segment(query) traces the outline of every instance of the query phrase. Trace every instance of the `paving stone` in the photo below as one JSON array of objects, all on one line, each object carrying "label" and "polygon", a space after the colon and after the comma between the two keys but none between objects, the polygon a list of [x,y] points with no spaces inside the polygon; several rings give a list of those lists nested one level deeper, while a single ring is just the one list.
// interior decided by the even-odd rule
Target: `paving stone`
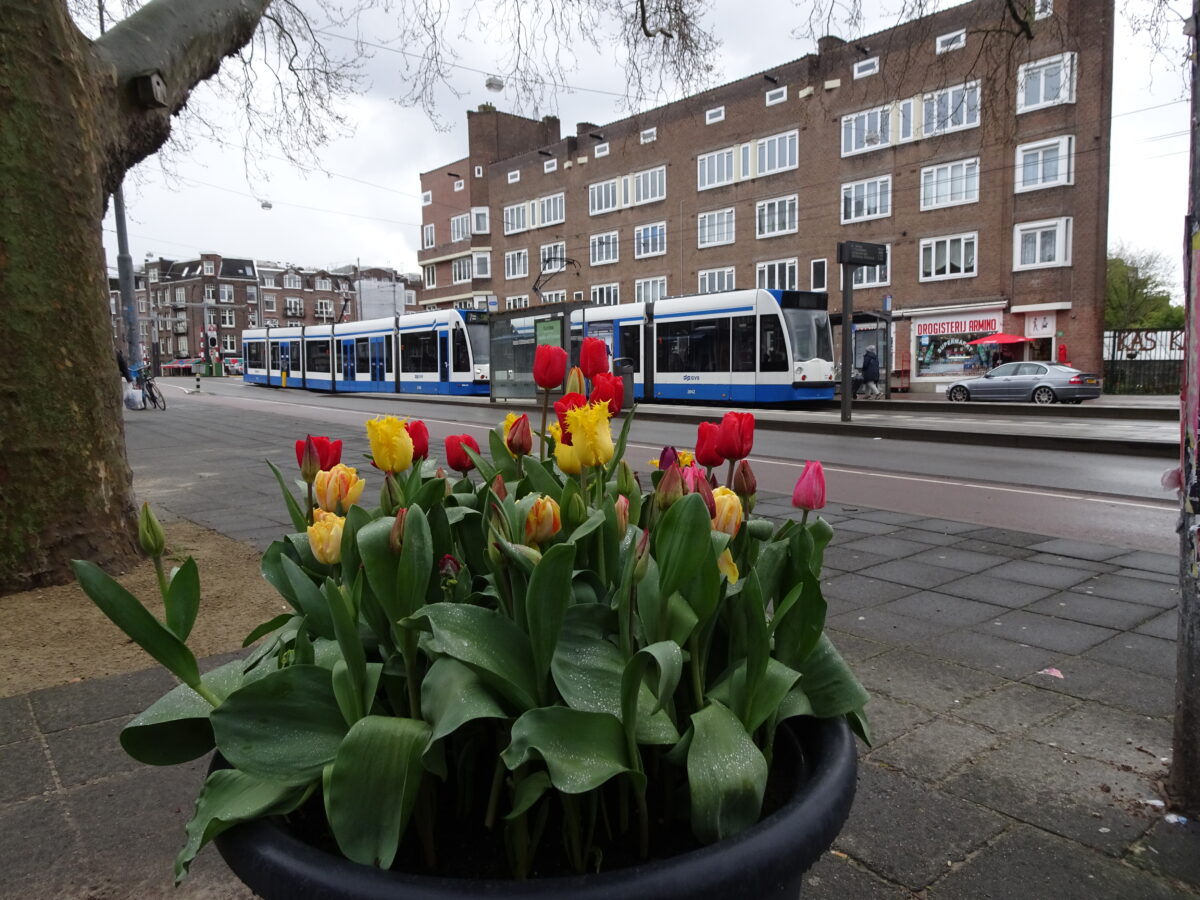
[{"label": "paving stone", "polygon": [[37,721],[43,731],[48,733],[78,725],[96,722],[124,715],[140,713],[177,684],[165,669],[155,667],[127,674],[92,679],[35,691],[28,695]]},{"label": "paving stone", "polygon": [[864,576],[882,579],[917,588],[931,588],[955,580],[961,576],[960,572],[940,566],[920,563],[909,560],[896,560],[865,569],[861,572]]},{"label": "paving stone", "polygon": [[961,861],[1004,829],[1005,821],[991,812],[949,796],[901,774],[867,763],[860,766],[857,795],[848,822],[834,844],[834,848],[847,853],[881,875],[912,890],[921,890],[946,871],[947,863]]},{"label": "paving stone", "polygon": [[928,545],[919,542],[908,540],[896,535],[886,535],[858,539],[840,546],[843,551],[860,551],[880,557],[879,562],[902,559],[916,555],[928,549]]},{"label": "paving stone", "polygon": [[857,518],[891,524],[904,524],[913,522],[922,519],[922,516],[901,512],[886,510],[875,510],[873,511],[864,511],[856,514]]},{"label": "paving stone", "polygon": [[849,573],[823,582],[822,587],[825,598],[846,601],[841,607],[842,609],[872,606],[891,601],[915,592],[911,587],[864,576],[858,573]]},{"label": "paving stone", "polygon": [[855,571],[885,562],[889,557],[869,551],[850,549],[861,542],[855,541],[845,544],[827,547],[823,557],[825,565],[844,571]]},{"label": "paving stone", "polygon": [[861,534],[880,535],[893,533],[900,529],[898,525],[861,519],[846,519],[838,524],[838,531],[843,533],[852,532]]},{"label": "paving stone", "polygon": [[981,752],[1001,739],[980,727],[940,717],[920,725],[870,754],[870,761],[888,765],[926,782],[939,781]]},{"label": "paving stone", "polygon": [[38,798],[0,808],[0,897],[12,898],[77,897],[82,895],[64,892],[67,873],[76,866],[77,844],[74,831],[68,823],[65,807],[59,800],[52,798]]},{"label": "paving stone", "polygon": [[1037,725],[1076,706],[1079,701],[1066,695],[1020,683],[1008,683],[996,690],[956,708],[953,713],[958,717],[984,726],[1000,733],[1015,733]]},{"label": "paving stone", "polygon": [[930,900],[1029,900],[1036,897],[1063,900],[1180,900],[1192,895],[1164,882],[1150,879],[1119,862],[1071,842],[1024,825],[1019,825],[980,853],[954,869],[929,891]]},{"label": "paving stone", "polygon": [[827,617],[827,626],[882,643],[922,646],[935,636],[961,627],[953,623],[937,623],[882,611],[878,608],[862,608]]},{"label": "paving stone", "polygon": [[1154,581],[1111,574],[1104,574],[1077,584],[1072,589],[1081,592],[1125,601],[1151,605],[1166,609],[1175,608],[1179,602],[1180,592],[1177,584],[1169,585]]},{"label": "paving stone", "polygon": [[1132,603],[1071,591],[1054,594],[1026,607],[1028,611],[1035,612],[1118,630],[1128,630],[1148,621],[1161,612],[1157,607]]},{"label": "paving stone", "polygon": [[1028,549],[1022,546],[1013,545],[978,539],[973,535],[958,542],[955,546],[965,550],[986,553],[1012,559],[1022,559],[1034,555],[1034,551]]},{"label": "paving stone", "polygon": [[1010,545],[1017,547],[1028,547],[1047,540],[1047,536],[1012,530],[996,528],[983,528],[972,533],[971,537],[978,540]]},{"label": "paving stone", "polygon": [[1200,822],[1190,820],[1184,823],[1169,823],[1163,819],[1159,819],[1128,857],[1135,864],[1188,884],[1195,890],[1200,890]]},{"label": "paving stone", "polygon": [[1133,671],[1085,656],[1057,660],[1051,664],[1065,676],[1061,679],[1042,675],[1032,675],[1027,680],[1039,687],[1087,700],[1094,700],[1149,716],[1160,717],[1170,716],[1174,711],[1175,691],[1174,677],[1164,678]]},{"label": "paving stone", "polygon": [[995,576],[995,568],[986,573],[971,575],[940,586],[941,592],[1012,608],[1019,608],[1056,592],[1054,588],[1016,582]]},{"label": "paving stone", "polygon": [[1020,679],[1044,668],[1061,657],[1060,653],[977,630],[959,631],[933,638],[925,644],[926,651],[940,658],[957,662],[969,667],[1011,679]]},{"label": "paving stone", "polygon": [[938,546],[961,545],[964,539],[962,534],[950,534],[911,527],[906,527],[895,534],[904,539],[932,546]]},{"label": "paving stone", "polygon": [[1157,572],[1140,569],[1128,568],[1118,568],[1112,574],[1122,577],[1136,578],[1138,579],[1152,581],[1173,586],[1178,586],[1180,580],[1178,574],[1162,574]]},{"label": "paving stone", "polygon": [[965,534],[985,530],[987,526],[982,526],[977,524],[937,518],[925,518],[908,523],[911,527],[946,534]]},{"label": "paving stone", "polygon": [[934,713],[920,707],[893,699],[881,693],[872,693],[865,710],[870,729],[873,748],[878,748],[907,733],[917,726],[934,718]]},{"label": "paving stone", "polygon": [[1061,619],[1024,610],[1009,611],[988,623],[977,626],[974,630],[1014,641],[1063,653],[1078,654],[1118,634],[1116,631],[1067,619]]},{"label": "paving stone", "polygon": [[1125,549],[1108,545],[1091,542],[1063,539],[1053,539],[1036,544],[1030,545],[1030,549],[1043,553],[1094,561],[1105,561],[1128,553]]},{"label": "paving stone", "polygon": [[1124,633],[1116,636],[1088,651],[1085,655],[1091,658],[1166,679],[1174,678],[1176,673],[1176,655],[1175,642],[1142,634]]},{"label": "paving stone", "polygon": [[1052,721],[1044,723],[1028,735],[1040,743],[1047,744],[1119,767],[1126,766],[1151,778],[1165,778],[1168,769],[1162,759],[1171,756],[1173,734],[1170,720],[1146,717],[1094,703],[1083,705]]},{"label": "paving stone", "polygon": [[1141,625],[1134,630],[1138,633],[1173,641],[1178,640],[1179,628],[1179,618],[1177,610],[1168,610]]},{"label": "paving stone", "polygon": [[821,900],[837,898],[854,898],[858,900],[906,900],[911,897],[908,891],[889,884],[861,866],[827,851],[804,876],[803,897],[809,900]]},{"label": "paving stone", "polygon": [[846,632],[841,632],[831,628],[827,628],[829,638],[846,661],[854,663],[888,651],[893,648],[885,644],[874,641]]},{"label": "paving stone", "polygon": [[948,711],[971,698],[981,695],[1002,685],[1004,681],[998,677],[907,650],[897,650],[871,658],[856,666],[856,675],[868,689],[935,711]]},{"label": "paving stone", "polygon": [[19,741],[27,740],[35,735],[36,727],[26,694],[12,697],[0,698],[0,746]]},{"label": "paving stone", "polygon": [[0,805],[34,797],[54,788],[53,779],[40,740],[32,739],[0,747],[0,788]]},{"label": "paving stone", "polygon": [[988,575],[999,579],[1051,588],[1064,589],[1080,583],[1088,578],[1088,573],[1075,568],[1049,565],[1044,563],[1034,563],[1027,560],[1012,560],[988,571]]},{"label": "paving stone", "polygon": [[116,719],[86,725],[47,735],[46,740],[54,766],[64,788],[138,768],[140,764],[127,755],[119,742],[120,731],[132,717],[121,717]]},{"label": "paving stone", "polygon": [[980,755],[971,767],[947,780],[942,786],[944,791],[1117,856],[1149,827],[1150,821],[1139,801],[1155,796],[1152,783],[1143,776],[1017,736],[997,749]]},{"label": "paving stone", "polygon": [[1109,561],[1114,564],[1133,569],[1142,569],[1178,578],[1179,573],[1179,559],[1176,555],[1156,553],[1145,551],[1133,551],[1113,558]]},{"label": "paving stone", "polygon": [[1120,567],[1106,563],[1047,553],[1035,553],[1025,558],[1030,562],[1045,563],[1079,569],[1094,574],[1106,574],[1118,571]]},{"label": "paving stone", "polygon": [[941,547],[927,550],[915,556],[911,557],[911,561],[925,563],[964,572],[973,573],[981,572],[1006,562],[1007,558],[951,547]]},{"label": "paving stone", "polygon": [[989,620],[1008,612],[1004,607],[956,597],[933,591],[922,591],[877,607],[875,611],[900,616],[908,616],[925,621],[946,625],[965,626]]}]

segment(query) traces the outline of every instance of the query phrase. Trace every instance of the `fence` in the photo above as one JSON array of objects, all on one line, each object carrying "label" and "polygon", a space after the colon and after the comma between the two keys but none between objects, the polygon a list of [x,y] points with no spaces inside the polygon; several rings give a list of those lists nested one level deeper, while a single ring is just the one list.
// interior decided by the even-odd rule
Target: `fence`
[{"label": "fence", "polygon": [[1184,352],[1184,332],[1147,329],[1132,329],[1104,332],[1104,392],[1116,394],[1176,394],[1180,392]]}]

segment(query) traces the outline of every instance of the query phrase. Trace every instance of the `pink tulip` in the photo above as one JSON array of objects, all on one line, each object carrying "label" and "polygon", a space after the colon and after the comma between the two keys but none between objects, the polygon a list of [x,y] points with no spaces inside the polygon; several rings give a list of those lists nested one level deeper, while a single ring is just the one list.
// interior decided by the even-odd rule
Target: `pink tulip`
[{"label": "pink tulip", "polygon": [[792,498],[792,505],[797,508],[805,510],[815,510],[823,508],[826,502],[825,481],[822,464],[818,461],[806,461],[804,469],[798,479],[794,488]]}]

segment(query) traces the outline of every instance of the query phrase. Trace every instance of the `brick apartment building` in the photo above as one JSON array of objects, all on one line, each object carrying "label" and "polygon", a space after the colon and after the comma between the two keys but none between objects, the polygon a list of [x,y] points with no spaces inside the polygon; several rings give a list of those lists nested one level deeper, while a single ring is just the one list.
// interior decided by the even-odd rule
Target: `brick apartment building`
[{"label": "brick apartment building", "polygon": [[[854,270],[854,309],[892,311],[892,368],[910,378],[913,390],[935,390],[1000,358],[1063,359],[1090,371],[1100,369],[1106,255],[1113,26],[1113,0],[1026,0],[1033,39],[1013,38],[1004,0],[975,1],[850,42],[826,36],[816,53],[636,116],[603,125],[583,123],[561,139],[553,117],[537,122],[486,109],[468,114],[468,157],[423,175],[422,305],[516,308],[539,304],[533,283],[544,270],[563,268],[542,287],[541,300],[615,303],[755,286],[829,291],[831,312],[841,308],[837,242],[855,240],[888,245],[888,264]],[[976,349],[966,342],[998,330],[1029,338],[1029,343]]]}]

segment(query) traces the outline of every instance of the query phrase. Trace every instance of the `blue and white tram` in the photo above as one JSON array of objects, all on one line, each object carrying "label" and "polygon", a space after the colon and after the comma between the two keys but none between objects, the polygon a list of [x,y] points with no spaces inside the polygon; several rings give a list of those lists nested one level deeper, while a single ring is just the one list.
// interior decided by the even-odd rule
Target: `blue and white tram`
[{"label": "blue and white tram", "polygon": [[641,400],[686,400],[765,404],[831,399],[834,395],[833,338],[827,310],[827,293],[751,289],[669,298],[653,302],[615,305],[577,311],[572,314],[573,344],[584,335],[604,338],[615,356],[632,360],[635,397]]},{"label": "blue and white tram", "polygon": [[489,338],[486,312],[450,309],[348,323],[251,329],[243,331],[244,380],[251,383],[324,391],[444,394],[487,394],[489,390]]}]

